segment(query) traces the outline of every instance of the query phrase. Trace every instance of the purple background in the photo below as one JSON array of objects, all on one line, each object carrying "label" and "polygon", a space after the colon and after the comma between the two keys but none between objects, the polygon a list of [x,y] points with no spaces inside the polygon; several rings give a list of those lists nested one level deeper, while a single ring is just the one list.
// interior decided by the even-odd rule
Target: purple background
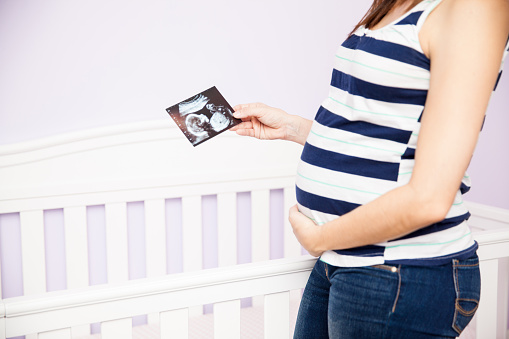
[{"label": "purple background", "polygon": [[[231,104],[259,101],[285,109],[290,113],[312,118],[327,93],[335,50],[370,4],[368,0],[349,1],[323,0],[318,2],[223,0],[211,2],[202,0],[188,1],[64,1],[0,0],[0,111],[0,145],[18,142],[65,132],[119,123],[167,118],[165,108],[213,85],[217,86]],[[488,117],[469,171],[474,186],[466,199],[509,209],[509,151],[509,134],[505,131],[509,123],[509,76],[504,75],[488,109]]]}]

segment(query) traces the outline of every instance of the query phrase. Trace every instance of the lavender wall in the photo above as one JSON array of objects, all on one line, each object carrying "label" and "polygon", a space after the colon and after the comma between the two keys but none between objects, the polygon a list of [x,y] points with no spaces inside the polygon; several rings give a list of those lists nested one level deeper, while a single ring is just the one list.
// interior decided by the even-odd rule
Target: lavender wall
[{"label": "lavender wall", "polygon": [[475,152],[469,168],[469,174],[472,179],[472,190],[464,197],[471,201],[482,203],[502,208],[509,209],[509,135],[508,131],[509,125],[509,60],[506,60],[505,72],[502,77],[489,105],[486,120]]},{"label": "lavender wall", "polygon": [[[232,104],[255,101],[261,101],[310,118],[326,94],[335,48],[370,4],[369,0],[345,2],[333,0],[309,2],[259,0],[175,1],[61,1],[1,0],[0,5],[0,113],[0,144],[7,144],[70,131],[119,123],[167,118],[164,108],[212,85],[216,85]],[[489,109],[487,122],[469,171],[474,185],[467,199],[509,209],[509,159],[507,150],[509,135],[504,129],[509,123],[509,80],[507,75],[502,79]]]},{"label": "lavender wall", "polygon": [[37,1],[23,0],[11,1],[1,0],[0,5],[0,75],[0,145],[68,131],[124,122],[139,121],[166,117],[166,107],[212,85],[216,85],[232,104],[253,101],[261,101],[282,107],[293,113],[311,117],[326,94],[333,60],[334,50],[369,4],[366,0],[352,2],[346,7],[342,2],[331,0],[308,2],[259,0],[129,1],[116,0],[66,1],[57,0]]}]

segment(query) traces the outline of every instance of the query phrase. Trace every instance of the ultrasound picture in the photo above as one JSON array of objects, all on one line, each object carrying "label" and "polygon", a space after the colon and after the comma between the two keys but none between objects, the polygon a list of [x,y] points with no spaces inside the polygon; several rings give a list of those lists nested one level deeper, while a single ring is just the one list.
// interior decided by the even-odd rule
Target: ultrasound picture
[{"label": "ultrasound picture", "polygon": [[188,99],[166,109],[168,113],[174,120],[193,146],[195,146],[209,139],[240,123],[242,121],[233,117],[233,109],[219,92],[215,86],[214,86]]}]

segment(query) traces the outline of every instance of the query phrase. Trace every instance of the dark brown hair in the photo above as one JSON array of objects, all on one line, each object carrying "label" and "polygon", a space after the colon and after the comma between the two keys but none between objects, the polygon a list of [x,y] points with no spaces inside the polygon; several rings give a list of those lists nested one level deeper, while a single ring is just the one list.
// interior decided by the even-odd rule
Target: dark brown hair
[{"label": "dark brown hair", "polygon": [[374,0],[373,3],[365,15],[349,34],[349,36],[353,34],[360,26],[364,26],[369,29],[373,27],[380,22],[383,18],[394,6],[398,6],[403,5],[406,3],[411,3],[407,7],[411,8],[423,0]]}]

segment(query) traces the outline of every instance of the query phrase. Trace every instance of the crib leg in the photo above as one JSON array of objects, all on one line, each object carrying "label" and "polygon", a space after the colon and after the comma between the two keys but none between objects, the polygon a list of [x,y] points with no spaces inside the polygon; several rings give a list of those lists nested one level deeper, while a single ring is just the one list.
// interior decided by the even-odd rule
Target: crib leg
[{"label": "crib leg", "polygon": [[189,314],[188,309],[179,309],[177,310],[168,311],[160,313],[160,323],[161,339],[188,339],[189,333]]},{"label": "crib leg", "polygon": [[132,338],[132,318],[126,318],[122,319],[103,322],[101,324],[101,339],[107,339]]},{"label": "crib leg", "polygon": [[498,274],[498,259],[493,259],[491,260],[481,261],[480,265],[481,279],[482,280],[481,287],[481,300],[477,311],[476,334],[476,338],[488,339],[492,338],[495,339],[497,330],[497,304]]}]

